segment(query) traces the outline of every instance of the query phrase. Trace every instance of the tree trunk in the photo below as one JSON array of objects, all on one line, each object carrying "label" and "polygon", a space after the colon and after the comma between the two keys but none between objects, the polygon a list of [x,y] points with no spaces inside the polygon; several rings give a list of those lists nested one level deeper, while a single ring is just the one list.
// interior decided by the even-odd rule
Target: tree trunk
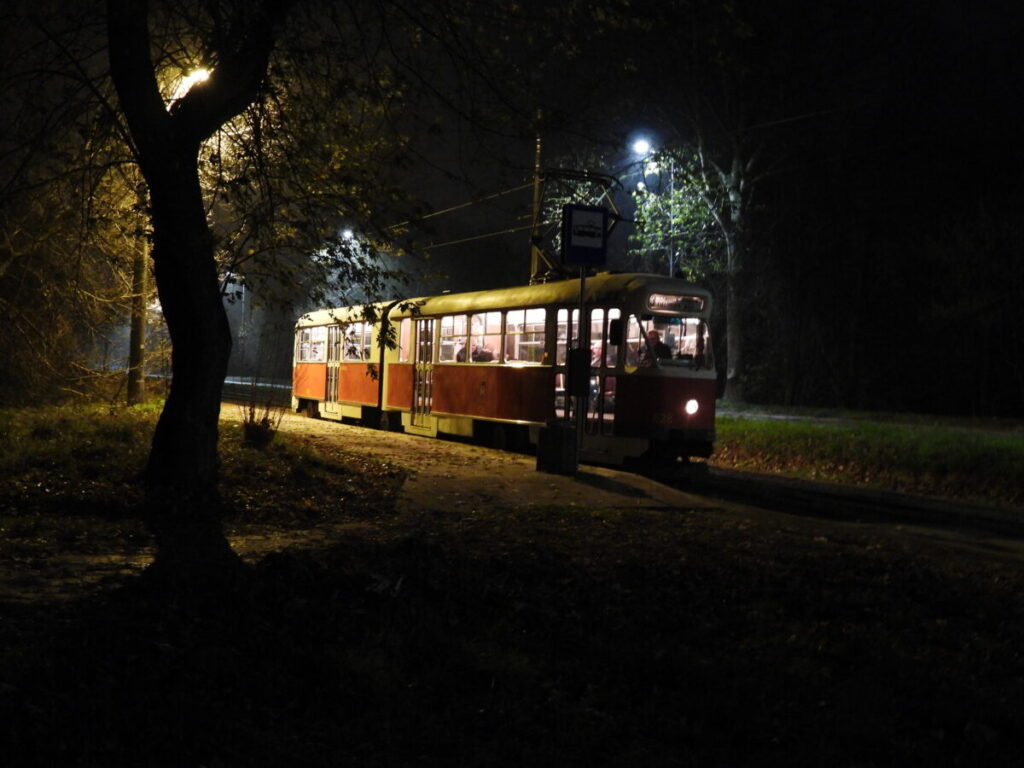
[{"label": "tree trunk", "polygon": [[741,254],[737,253],[738,246],[733,233],[727,233],[726,238],[727,261],[726,278],[726,347],[727,364],[724,399],[734,402],[743,402],[744,397],[743,386],[743,351],[742,342],[743,338],[741,301],[742,289],[740,285],[741,273],[739,266],[741,262]]},{"label": "tree trunk", "polygon": [[172,344],[172,379],[169,394],[155,431],[146,476],[147,490],[144,520],[157,541],[157,569],[170,573],[175,578],[197,571],[232,569],[236,560],[221,529],[221,506],[217,488],[217,443],[221,392],[231,346],[230,330],[221,297],[211,236],[205,220],[198,176],[187,172],[162,176],[160,184],[151,183],[154,224],[154,269],[158,292]]},{"label": "tree trunk", "polygon": [[726,312],[727,334],[727,366],[724,399],[735,402],[744,402],[743,313],[740,298],[743,294],[742,272],[747,257],[745,231],[744,178],[742,158],[739,148],[734,147],[731,172],[723,175],[724,186],[727,194],[728,210],[723,218],[726,225],[723,229],[726,246],[726,261],[727,301]]},{"label": "tree trunk", "polygon": [[150,193],[153,229],[153,259],[156,284],[172,344],[172,379],[170,392],[155,432],[146,475],[147,491],[143,519],[156,538],[157,556],[153,570],[190,595],[205,592],[240,573],[240,561],[228,544],[221,525],[221,505],[217,488],[217,448],[220,399],[231,343],[229,327],[221,298],[211,232],[207,223],[198,169],[198,154],[202,143],[256,99],[266,74],[277,27],[292,4],[287,0],[256,0],[238,5],[211,3],[212,33],[194,52],[204,49],[218,63],[207,82],[168,105],[161,94],[151,54],[148,5],[142,0],[106,0],[110,70],[138,162]]},{"label": "tree trunk", "polygon": [[146,499],[142,517],[156,540],[157,554],[152,571],[188,596],[206,592],[238,574],[241,565],[223,533],[217,483],[217,449],[220,397],[231,344],[229,328],[219,289],[212,235],[208,227],[198,169],[198,152],[203,141],[252,100],[265,71],[272,39],[267,28],[254,38],[254,49],[234,49],[235,59],[222,58],[221,65],[238,80],[225,79],[213,91],[182,99],[169,111],[160,92],[151,56],[147,4],[133,0],[108,0],[108,27],[111,74],[149,193],[153,228],[153,257],[156,285],[172,344],[172,381],[168,398],[156,428],[146,474]]}]

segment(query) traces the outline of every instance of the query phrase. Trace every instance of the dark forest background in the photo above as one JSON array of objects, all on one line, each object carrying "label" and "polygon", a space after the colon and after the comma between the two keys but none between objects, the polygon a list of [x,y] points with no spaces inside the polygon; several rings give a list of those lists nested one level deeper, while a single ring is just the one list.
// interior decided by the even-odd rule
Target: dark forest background
[{"label": "dark forest background", "polygon": [[[564,103],[548,123],[544,151],[557,162],[601,158],[603,168],[628,176],[627,143],[639,133],[684,146],[700,137],[723,158],[739,143],[753,167],[747,223],[748,258],[738,276],[743,324],[744,399],[755,402],[980,416],[1024,416],[1024,233],[1021,222],[1023,157],[1016,113],[1024,82],[1023,14],[1012,2],[971,5],[955,2],[824,3],[788,0],[722,13],[727,4],[662,3],[650,24],[642,21],[655,4],[631,3],[638,24],[625,23],[596,41],[592,55],[555,78],[549,103]],[[447,267],[448,287],[466,289],[521,282],[527,273],[525,236],[505,246],[487,241],[433,256]],[[726,274],[712,269],[702,276],[717,295],[716,352],[724,373]],[[502,156],[523,175],[528,175],[532,146],[525,141]],[[612,239],[612,248],[624,253],[631,228],[623,223]],[[496,267],[478,268],[482,252]]]},{"label": "dark forest background", "polygon": [[1013,114],[1022,83],[1020,11],[995,2],[983,8],[941,3],[891,3],[834,15],[820,10],[821,25],[806,29],[807,54],[798,57],[807,79],[795,87],[810,108],[835,109],[784,128],[778,171],[767,178],[756,228],[765,235],[746,278],[750,366],[747,392],[752,400],[990,416],[1024,414],[1024,270],[1022,263],[1021,190],[1022,152]]},{"label": "dark forest background", "polygon": [[[1016,112],[1024,78],[1022,11],[1012,2],[960,3],[953,0],[833,3],[785,0],[740,9],[727,2],[647,3],[619,0],[597,3],[522,4],[509,13],[454,16],[446,44],[468,57],[465,71],[422,69],[424,82],[398,120],[416,150],[387,168],[388,185],[401,187],[419,214],[441,211],[473,199],[477,203],[456,214],[419,219],[419,256],[399,260],[412,281],[393,287],[409,295],[498,287],[527,281],[529,190],[486,202],[482,198],[530,182],[537,132],[543,136],[545,161],[606,171],[628,177],[626,143],[642,129],[662,144],[682,149],[701,141],[708,152],[727,159],[733,151],[750,161],[742,232],[747,254],[735,278],[742,325],[744,398],[756,402],[996,417],[1024,417],[1024,277],[1020,177],[1024,167]],[[127,303],[87,307],[71,287],[83,279],[71,248],[56,259],[55,230],[66,245],[82,229],[52,214],[87,207],[81,197],[45,198],[41,183],[25,183],[25,165],[67,151],[49,137],[55,125],[39,119],[38,141],[25,139],[34,114],[68,95],[61,88],[28,88],[14,61],[5,60],[3,83],[9,118],[4,131],[2,206],[5,239],[0,251],[0,319],[5,325],[0,382],[4,403],[61,396],[81,369],[116,357],[123,345]],[[282,301],[253,275],[243,302],[234,288],[227,292],[237,337],[230,374],[287,375],[290,350],[287,328],[298,313],[315,305],[303,284]],[[716,294],[716,354],[725,372],[727,271],[710,268],[700,277]],[[613,266],[624,268],[629,224],[620,225],[613,238]],[[35,246],[19,241],[33,206],[38,210]],[[400,221],[413,206],[390,211],[375,203],[380,221]],[[92,281],[116,280],[123,267],[92,271]],[[66,336],[66,360],[54,365],[59,346],[48,333]],[[322,135],[338,135],[336,122],[318,127]],[[478,234],[511,229],[501,237],[474,239]],[[372,173],[362,158],[351,175]]]}]

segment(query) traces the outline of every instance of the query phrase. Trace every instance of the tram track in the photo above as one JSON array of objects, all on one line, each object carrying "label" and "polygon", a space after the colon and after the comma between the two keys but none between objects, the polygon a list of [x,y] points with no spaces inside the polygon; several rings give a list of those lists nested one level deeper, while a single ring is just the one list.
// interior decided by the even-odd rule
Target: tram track
[{"label": "tram track", "polygon": [[287,408],[291,405],[291,384],[277,384],[241,378],[230,378],[225,380],[222,389],[222,400],[236,405],[247,405],[251,403],[260,406]]},{"label": "tram track", "polygon": [[649,476],[674,488],[729,502],[778,512],[843,522],[920,526],[939,528],[958,533],[1024,540],[1024,509],[994,507],[879,490],[745,472],[705,465],[694,465],[669,473],[656,473]]}]

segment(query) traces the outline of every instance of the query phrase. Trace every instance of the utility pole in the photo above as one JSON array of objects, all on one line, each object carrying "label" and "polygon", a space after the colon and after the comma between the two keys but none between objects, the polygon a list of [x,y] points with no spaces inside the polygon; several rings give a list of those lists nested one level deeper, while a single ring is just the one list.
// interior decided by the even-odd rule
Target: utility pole
[{"label": "utility pole", "polygon": [[131,311],[127,391],[127,401],[130,406],[143,403],[145,399],[145,363],[144,356],[146,337],[146,304],[148,289],[148,248],[144,241],[133,257]]},{"label": "utility pole", "polygon": [[[145,399],[145,352],[147,321],[148,277],[148,264],[149,248],[146,233],[139,233],[139,247],[134,250],[132,262],[132,287],[127,388],[127,404],[132,405],[142,404]],[[146,192],[144,187],[140,184],[137,189],[138,202],[140,210],[144,209]]]},{"label": "utility pole", "polygon": [[674,158],[670,156],[669,163],[669,203],[668,207],[669,215],[669,246],[668,273],[669,277],[673,277],[675,273],[676,245],[676,199],[674,193]]},{"label": "utility pole", "polygon": [[537,116],[537,127],[533,181],[532,221],[530,253],[531,257],[529,282],[534,285],[540,278],[541,261],[547,261],[542,251],[542,215],[543,189],[544,183],[542,165],[542,137],[540,131],[540,125],[542,114],[538,109]]}]

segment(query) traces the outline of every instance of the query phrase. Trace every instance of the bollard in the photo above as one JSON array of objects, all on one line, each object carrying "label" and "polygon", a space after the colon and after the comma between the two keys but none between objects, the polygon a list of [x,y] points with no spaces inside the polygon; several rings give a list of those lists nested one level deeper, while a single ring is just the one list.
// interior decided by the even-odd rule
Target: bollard
[{"label": "bollard", "polygon": [[538,438],[536,471],[567,475],[575,475],[578,467],[578,458],[577,435],[575,425],[565,419],[548,419],[545,427],[541,429]]}]

